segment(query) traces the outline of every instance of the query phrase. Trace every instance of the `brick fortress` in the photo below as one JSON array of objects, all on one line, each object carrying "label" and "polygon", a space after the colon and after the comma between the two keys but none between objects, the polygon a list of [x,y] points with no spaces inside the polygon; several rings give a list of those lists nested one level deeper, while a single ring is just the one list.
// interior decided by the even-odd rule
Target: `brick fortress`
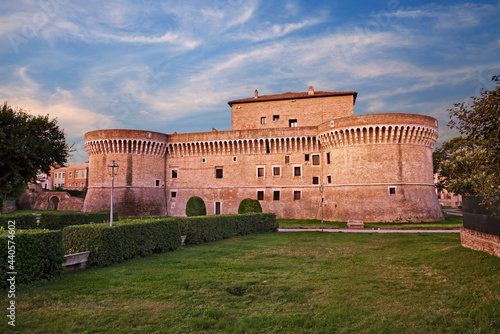
[{"label": "brick fortress", "polygon": [[208,214],[236,213],[240,202],[245,198],[259,199],[264,212],[275,212],[279,218],[311,219],[320,218],[322,201],[324,219],[334,221],[361,220],[368,222],[407,220],[431,221],[444,219],[438,201],[433,182],[432,149],[438,137],[438,124],[436,119],[422,115],[394,113],[353,116],[357,92],[316,91],[311,86],[307,92],[259,96],[257,90],[254,97],[227,102],[232,107],[232,130],[196,133],[172,134],[133,130],[97,130],[85,134],[85,148],[90,157],[89,187],[84,206],[84,212],[109,210],[111,177],[107,167],[114,159],[120,167],[115,180],[114,205],[121,216],[183,216],[188,198],[196,195],[204,199]]}]

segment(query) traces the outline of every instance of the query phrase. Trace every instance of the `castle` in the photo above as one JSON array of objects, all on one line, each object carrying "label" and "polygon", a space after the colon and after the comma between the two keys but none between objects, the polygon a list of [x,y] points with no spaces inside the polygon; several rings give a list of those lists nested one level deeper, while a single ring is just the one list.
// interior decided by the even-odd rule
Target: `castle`
[{"label": "castle", "polygon": [[90,158],[88,194],[84,204],[84,212],[110,210],[111,177],[107,166],[114,160],[120,166],[114,182],[114,207],[121,216],[183,216],[188,198],[198,196],[204,200],[208,214],[222,214],[237,213],[239,203],[245,198],[259,199],[264,212],[275,212],[279,218],[312,219],[322,217],[331,221],[361,220],[368,222],[407,220],[431,221],[444,219],[438,201],[433,182],[432,149],[438,137],[438,124],[436,119],[424,115],[393,113],[354,116],[354,107],[358,92],[315,91],[311,86],[307,92],[289,93],[259,96],[257,90],[253,97],[228,102],[232,110],[232,130],[196,133],[172,134],[133,130],[97,130],[85,134],[85,148]]}]

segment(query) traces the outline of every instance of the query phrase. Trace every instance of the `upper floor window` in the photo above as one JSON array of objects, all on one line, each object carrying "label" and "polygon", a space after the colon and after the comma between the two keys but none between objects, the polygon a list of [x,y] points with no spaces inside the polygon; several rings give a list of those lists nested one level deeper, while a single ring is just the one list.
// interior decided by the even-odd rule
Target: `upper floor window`
[{"label": "upper floor window", "polygon": [[177,178],[178,176],[178,171],[177,169],[173,169],[171,172],[171,178]]},{"label": "upper floor window", "polygon": [[290,157],[291,156],[287,155],[285,157],[285,164],[290,164]]},{"label": "upper floor window", "polygon": [[310,159],[310,155],[309,154],[305,154],[304,156],[304,160],[307,161],[311,160]]},{"label": "upper floor window", "polygon": [[265,168],[260,166],[261,167],[257,167],[257,177],[264,177],[265,175]]},{"label": "upper floor window", "polygon": [[280,200],[280,191],[274,191],[273,194],[273,200],[278,201]]},{"label": "upper floor window", "polygon": [[273,121],[279,121],[280,117],[279,115],[273,115]]},{"label": "upper floor window", "polygon": [[326,153],[327,164],[330,164],[331,162],[331,156],[329,152]]},{"label": "upper floor window", "polygon": [[302,170],[301,166],[294,166],[294,176],[299,177],[301,176],[301,168]]},{"label": "upper floor window", "polygon": [[320,155],[313,155],[312,158],[312,165],[320,165]]},{"label": "upper floor window", "polygon": [[313,176],[313,184],[319,184],[319,177],[315,176],[314,178]]},{"label": "upper floor window", "polygon": [[273,166],[273,176],[280,176],[281,174],[281,167],[279,166]]},{"label": "upper floor window", "polygon": [[261,117],[261,124],[266,124],[266,117]]},{"label": "upper floor window", "polygon": [[297,127],[297,119],[290,119],[289,122],[289,127]]},{"label": "upper floor window", "polygon": [[69,172],[69,179],[73,178],[72,177],[72,172]]},{"label": "upper floor window", "polygon": [[75,173],[75,177],[76,179],[79,178],[79,173],[77,170]]},{"label": "upper floor window", "polygon": [[215,169],[216,172],[215,177],[218,178],[223,178],[223,168],[221,167],[216,167],[216,171]]}]

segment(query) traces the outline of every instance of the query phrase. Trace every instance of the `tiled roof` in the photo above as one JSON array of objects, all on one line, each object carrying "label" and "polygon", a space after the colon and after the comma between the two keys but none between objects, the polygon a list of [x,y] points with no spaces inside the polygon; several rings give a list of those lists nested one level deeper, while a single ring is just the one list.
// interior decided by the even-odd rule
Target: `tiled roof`
[{"label": "tiled roof", "polygon": [[309,92],[290,92],[279,94],[270,95],[266,95],[255,97],[248,98],[229,101],[228,103],[231,107],[232,104],[241,103],[246,103],[268,101],[283,100],[308,98],[323,97],[334,96],[353,95],[355,100],[357,96],[357,92],[353,91],[346,91],[342,92],[336,91],[315,91],[314,94],[310,95]]},{"label": "tiled roof", "polygon": [[89,167],[89,163],[84,163],[80,164],[77,164],[71,165],[64,167],[58,168],[55,170],[56,172],[70,170],[81,170],[85,169]]}]

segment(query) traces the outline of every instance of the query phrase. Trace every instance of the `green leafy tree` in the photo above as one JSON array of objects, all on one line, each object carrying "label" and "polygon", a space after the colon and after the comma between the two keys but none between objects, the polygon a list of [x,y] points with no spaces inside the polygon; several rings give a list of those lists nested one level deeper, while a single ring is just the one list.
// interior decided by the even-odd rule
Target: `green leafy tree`
[{"label": "green leafy tree", "polygon": [[255,199],[246,198],[241,201],[238,210],[238,214],[255,213],[262,213],[262,208],[259,201]]},{"label": "green leafy tree", "polygon": [[462,136],[445,143],[434,152],[435,171],[439,171],[440,177],[437,186],[462,195],[481,196],[486,196],[485,204],[496,207],[500,207],[500,76],[493,76],[492,81],[496,82],[496,88],[489,90],[481,89],[479,97],[471,97],[471,103],[456,103],[449,111],[451,121],[447,124],[452,128],[457,128]]},{"label": "green leafy tree", "polygon": [[202,216],[206,215],[206,207],[204,202],[203,199],[197,196],[192,196],[188,201],[186,205],[186,216]]},{"label": "green leafy tree", "polygon": [[6,102],[0,109],[0,196],[1,200],[8,193],[22,184],[35,181],[39,172],[48,173],[53,165],[64,165],[67,161],[70,149],[65,140],[64,132],[58,127],[56,119],[50,120],[48,115],[44,116],[33,116],[21,110],[13,110]]}]

